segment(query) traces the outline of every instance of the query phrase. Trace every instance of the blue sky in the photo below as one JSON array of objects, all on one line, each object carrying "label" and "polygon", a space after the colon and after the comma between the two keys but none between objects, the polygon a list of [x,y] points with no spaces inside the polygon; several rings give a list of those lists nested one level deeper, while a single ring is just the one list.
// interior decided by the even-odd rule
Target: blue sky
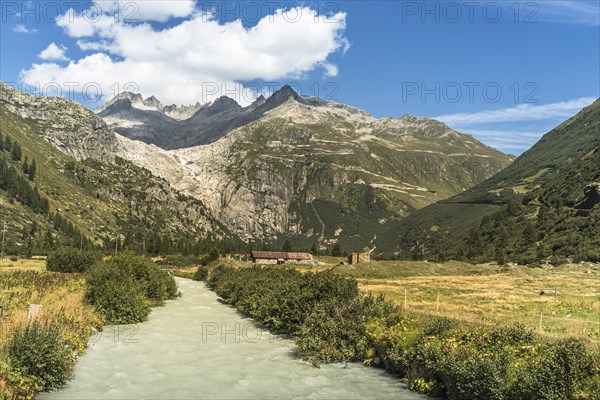
[{"label": "blue sky", "polygon": [[288,82],[305,95],[317,95],[361,108],[378,117],[408,114],[439,118],[460,132],[469,133],[504,152],[519,154],[538,140],[540,136],[600,96],[600,5],[598,1],[525,1],[521,2],[455,1],[406,1],[284,2],[258,1],[232,2],[181,0],[146,1],[102,0],[92,7],[88,1],[0,1],[0,79],[42,94],[60,93],[93,108],[123,89],[138,91],[146,97],[153,94],[166,104],[205,102],[225,93],[243,104]]}]

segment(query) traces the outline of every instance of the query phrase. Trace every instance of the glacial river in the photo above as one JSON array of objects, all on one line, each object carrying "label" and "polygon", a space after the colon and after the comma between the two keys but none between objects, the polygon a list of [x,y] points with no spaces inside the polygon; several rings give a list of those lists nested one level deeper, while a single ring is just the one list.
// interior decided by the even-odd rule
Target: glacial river
[{"label": "glacial river", "polygon": [[232,308],[219,302],[216,295],[199,282],[177,278],[182,297],[153,310],[148,321],[135,326],[105,327],[104,332],[93,337],[85,355],[77,361],[74,379],[60,391],[39,395],[40,399],[295,399],[427,399],[427,397],[410,392],[399,380],[379,369],[364,367],[357,363],[325,365],[317,369],[293,356],[293,341],[262,332],[248,319],[244,319]]}]

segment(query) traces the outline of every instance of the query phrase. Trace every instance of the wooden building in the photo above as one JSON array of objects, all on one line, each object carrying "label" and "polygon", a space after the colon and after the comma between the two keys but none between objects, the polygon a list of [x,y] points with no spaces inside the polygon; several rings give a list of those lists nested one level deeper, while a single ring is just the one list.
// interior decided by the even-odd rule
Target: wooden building
[{"label": "wooden building", "polygon": [[314,260],[311,254],[307,253],[291,252],[280,252],[258,251],[251,251],[251,256],[253,263],[266,264],[285,264],[289,263],[300,264],[312,264]]},{"label": "wooden building", "polygon": [[370,258],[371,254],[368,252],[360,252],[362,253],[357,252],[353,252],[348,258],[349,264],[357,264],[365,262],[370,262]]}]

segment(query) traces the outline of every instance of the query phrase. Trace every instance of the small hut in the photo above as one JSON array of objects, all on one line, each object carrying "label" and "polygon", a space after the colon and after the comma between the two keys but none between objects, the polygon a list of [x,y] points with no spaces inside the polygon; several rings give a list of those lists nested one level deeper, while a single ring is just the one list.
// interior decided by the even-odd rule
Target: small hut
[{"label": "small hut", "polygon": [[348,257],[349,263],[350,264],[357,264],[366,262],[370,262],[371,257],[371,253],[369,252],[354,252]]}]

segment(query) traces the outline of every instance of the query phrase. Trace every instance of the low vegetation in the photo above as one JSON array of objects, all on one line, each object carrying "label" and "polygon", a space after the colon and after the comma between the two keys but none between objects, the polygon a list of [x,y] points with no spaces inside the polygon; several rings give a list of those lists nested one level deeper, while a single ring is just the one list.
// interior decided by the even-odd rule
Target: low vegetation
[{"label": "low vegetation", "polygon": [[[177,287],[173,278],[150,261],[130,254],[122,254],[100,262],[97,256],[76,250],[63,249],[55,252],[48,259],[48,267],[65,273],[44,271],[44,262],[0,263],[0,302],[4,307],[4,315],[0,322],[0,399],[32,399],[37,392],[59,388],[71,377],[76,357],[84,352],[89,336],[104,324],[133,323],[146,320],[152,306],[157,306],[177,296]],[[38,304],[43,307],[38,314],[28,315],[29,304]]]},{"label": "low vegetation", "polygon": [[66,248],[61,248],[49,254],[46,260],[46,267],[48,271],[71,273],[78,272],[82,273],[86,271],[100,259],[100,254],[64,247]]},{"label": "low vegetation", "polygon": [[177,287],[174,278],[146,259],[129,254],[121,254],[112,257],[108,260],[99,262],[89,269],[85,276],[87,285],[85,297],[87,301],[98,309],[108,324],[129,324],[145,321],[150,313],[150,307],[164,304],[165,300],[177,298]]},{"label": "low vegetation", "polygon": [[407,380],[412,390],[452,399],[597,399],[600,368],[600,355],[585,343],[575,339],[555,339],[538,335],[521,324],[490,326],[474,323],[459,323],[454,319],[428,316],[403,309],[397,304],[382,297],[359,293],[356,280],[331,271],[307,272],[281,267],[261,267],[239,268],[215,263],[199,270],[196,279],[202,279],[224,300],[273,331],[290,335],[295,339],[299,355],[314,363],[344,361],[362,361],[370,365],[380,366]]},{"label": "low vegetation", "polygon": [[[100,329],[103,323],[102,319],[95,309],[84,302],[85,283],[82,274],[65,274],[43,271],[43,262],[30,261],[13,267],[1,266],[0,271],[0,302],[4,307],[4,315],[0,323],[0,398],[13,399],[30,399],[41,390],[59,387],[71,376],[75,355],[83,353],[88,338],[94,330]],[[29,304],[42,304],[42,311],[30,322],[28,315]]]}]

